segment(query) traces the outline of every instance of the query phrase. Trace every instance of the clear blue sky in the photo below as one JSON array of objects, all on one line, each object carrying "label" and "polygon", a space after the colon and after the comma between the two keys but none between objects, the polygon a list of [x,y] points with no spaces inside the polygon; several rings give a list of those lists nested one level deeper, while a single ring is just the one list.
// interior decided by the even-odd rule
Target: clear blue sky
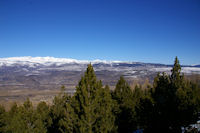
[{"label": "clear blue sky", "polygon": [[62,57],[89,60],[97,59],[110,60],[135,61],[172,64],[175,56],[179,57],[181,64],[200,64],[200,0],[141,0],[0,0],[0,57],[27,56],[45,56]]}]

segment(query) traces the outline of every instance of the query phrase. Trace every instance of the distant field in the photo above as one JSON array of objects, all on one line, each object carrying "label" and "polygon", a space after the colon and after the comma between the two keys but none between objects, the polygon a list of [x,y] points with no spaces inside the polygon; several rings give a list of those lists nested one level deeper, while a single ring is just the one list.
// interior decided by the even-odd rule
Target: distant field
[{"label": "distant field", "polygon": [[[22,89],[14,87],[12,89],[7,87],[6,89],[0,89],[0,104],[6,107],[6,109],[9,109],[11,105],[15,102],[18,104],[23,104],[23,102],[29,98],[32,102],[34,106],[37,105],[40,101],[44,101],[49,104],[51,104],[53,99],[55,96],[55,95],[59,94],[60,90],[61,90],[61,86],[58,86],[53,89],[30,89],[28,88],[24,89],[24,88]],[[70,94],[75,92],[74,91],[75,86],[69,86],[66,88],[66,92]]]},{"label": "distant field", "polygon": [[[7,85],[5,86],[0,86],[0,104],[6,107],[6,109],[9,109],[11,105],[15,102],[19,104],[23,104],[24,101],[28,98],[31,100],[34,106],[38,104],[40,101],[44,101],[49,104],[51,104],[54,97],[60,92],[61,88],[62,85],[44,85],[41,87],[42,86],[38,87],[43,89],[31,89],[26,87],[20,86]],[[141,84],[143,87],[144,89],[147,85],[148,84],[152,84],[153,81],[148,79],[148,78],[142,78],[138,79],[127,79],[127,80],[132,88],[137,84]],[[186,75],[185,77],[189,80],[196,83],[200,86],[200,75],[198,74],[195,74],[191,75]],[[75,91],[75,89],[76,85],[70,86],[69,85],[65,85],[66,92],[69,94],[73,94]],[[109,87],[111,88],[109,89],[114,90],[115,86],[114,85]]]},{"label": "distant field", "polygon": [[33,105],[35,105],[41,101],[44,101],[50,104],[52,103],[52,100],[55,95],[59,93],[59,90],[32,90],[26,89],[20,90],[15,89],[11,90],[11,89],[9,90],[0,90],[0,104],[4,105],[7,109],[11,106],[11,104],[15,102],[19,104],[22,104],[28,97],[33,103]]}]

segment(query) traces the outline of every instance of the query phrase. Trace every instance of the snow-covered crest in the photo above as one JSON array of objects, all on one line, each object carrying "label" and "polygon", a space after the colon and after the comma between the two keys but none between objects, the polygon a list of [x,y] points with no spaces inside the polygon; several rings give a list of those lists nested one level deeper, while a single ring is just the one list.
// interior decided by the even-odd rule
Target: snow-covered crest
[{"label": "snow-covered crest", "polygon": [[[39,74],[40,74],[45,71],[84,71],[89,63],[91,63],[94,67],[95,71],[109,71],[120,72],[122,76],[123,75],[129,76],[142,75],[146,75],[157,72],[163,72],[170,73],[171,71],[172,65],[158,64],[151,63],[131,62],[116,61],[96,60],[91,61],[87,60],[79,60],[67,58],[44,57],[43,57],[33,57],[27,56],[23,57],[18,57],[0,58],[0,68],[9,70],[9,67],[15,68],[10,70],[16,71],[19,72],[28,73],[28,75]],[[190,74],[193,73],[200,74],[200,67],[188,66],[183,66],[182,68],[182,72],[188,74],[186,73]]]},{"label": "snow-covered crest", "polygon": [[12,63],[19,62],[30,62],[39,63],[43,64],[41,63],[52,62],[56,62],[54,63],[59,62],[72,63],[76,62],[77,63],[84,63],[88,61],[81,61],[73,59],[66,58],[62,58],[48,57],[36,57],[26,56],[24,57],[14,57],[4,58],[0,58],[0,62],[7,62],[5,61],[10,62],[14,62]]},{"label": "snow-covered crest", "polygon": [[82,64],[86,64],[93,63],[91,64],[102,63],[106,64],[115,63],[119,63],[122,61],[113,61],[99,60],[95,60],[91,61],[87,60],[79,60],[67,58],[63,58],[47,57],[36,57],[27,56],[23,57],[12,57],[4,58],[0,58],[0,66],[7,65],[5,66],[10,66],[15,64],[26,65],[30,65],[32,66],[34,64],[51,65],[53,64],[58,65],[73,63]]}]

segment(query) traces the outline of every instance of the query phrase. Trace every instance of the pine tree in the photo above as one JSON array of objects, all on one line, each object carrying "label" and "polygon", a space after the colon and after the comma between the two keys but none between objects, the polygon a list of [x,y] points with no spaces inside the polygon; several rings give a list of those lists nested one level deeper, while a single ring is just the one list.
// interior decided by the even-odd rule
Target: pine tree
[{"label": "pine tree", "polygon": [[146,128],[146,131],[151,132],[171,132],[168,130],[170,130],[169,128],[174,121],[172,120],[175,113],[175,104],[176,106],[175,99],[175,94],[173,89],[171,88],[169,76],[164,73],[160,74],[158,74],[154,81],[154,87],[152,93],[152,97],[154,102],[152,111],[153,109],[152,115],[151,115],[149,120],[153,120],[148,125]]},{"label": "pine tree", "polygon": [[[139,99],[138,100],[138,101],[135,108],[137,120],[138,129],[145,129],[144,133],[145,132],[149,133],[153,132],[152,133],[156,132],[153,127],[156,125],[154,121],[155,118],[154,103],[153,99],[149,96],[147,95],[145,95]],[[157,128],[159,128],[158,126]]]},{"label": "pine tree", "polygon": [[121,76],[119,80],[116,85],[116,87],[113,94],[113,100],[114,98],[117,102],[118,104],[118,108],[117,106],[115,107],[119,109],[118,113],[119,112],[120,113],[116,114],[116,123],[118,127],[118,132],[120,133],[127,132],[125,133],[133,132],[135,130],[136,126],[134,123],[134,113],[135,115],[134,109],[133,94],[130,87],[123,77]]},{"label": "pine tree", "polygon": [[180,86],[183,82],[183,78],[184,78],[182,74],[181,76],[181,66],[180,66],[178,58],[176,56],[174,63],[172,70],[171,69],[171,74],[170,78],[171,82],[174,86],[172,87],[178,88],[182,86]]},{"label": "pine tree", "polygon": [[112,115],[112,100],[109,92],[108,91],[108,87],[107,89],[103,89],[101,81],[97,81],[96,78],[93,68],[91,64],[89,64],[86,71],[84,75],[79,82],[78,86],[76,88],[76,92],[73,98],[72,106],[76,115],[76,122],[74,126],[75,128],[75,132],[83,133],[102,132],[111,132],[114,127],[114,119]]},{"label": "pine tree", "polygon": [[151,129],[151,131],[158,132],[164,132],[162,131],[169,132],[180,132],[181,130],[179,123],[180,123],[179,120],[178,116],[179,116],[178,112],[177,93],[178,88],[179,88],[183,87],[183,83],[184,83],[183,79],[183,75],[181,75],[181,68],[177,57],[176,56],[173,67],[171,71],[171,75],[168,75],[164,73],[160,74],[158,74],[154,81],[154,86],[152,93],[152,97],[155,102],[154,107],[154,114],[156,115],[152,115],[154,118],[151,126],[154,126],[148,129]]},{"label": "pine tree", "polygon": [[92,65],[90,64],[87,69],[84,76],[83,76],[79,82],[78,86],[76,88],[76,92],[74,96],[74,109],[75,113],[77,116],[78,120],[76,124],[76,132],[84,133],[89,132],[87,133],[92,133],[93,127],[93,126],[95,123],[96,119],[95,112],[94,113],[97,103],[95,102],[97,102],[95,98],[96,94],[97,85],[96,76],[94,73],[94,71]]},{"label": "pine tree", "polygon": [[27,99],[22,106],[17,107],[17,106],[18,105],[14,104],[9,112],[7,124],[5,131],[7,132],[18,133],[24,132],[25,133],[34,133],[36,128],[37,128],[34,122],[35,122],[36,118],[35,116],[33,107],[31,101],[28,99]]},{"label": "pine tree", "polygon": [[[184,127],[196,121],[198,117],[199,108],[200,104],[199,96],[200,94],[200,90],[197,85],[193,85],[193,84],[185,80],[183,74],[181,74],[181,68],[177,57],[176,56],[175,60],[171,75],[166,75],[165,73],[161,74],[158,74],[154,81],[153,86],[151,90],[151,95],[153,99],[152,106],[150,106],[150,102],[145,103],[145,101],[140,101],[141,106],[138,106],[142,108],[143,109],[139,109],[139,111],[144,110],[152,110],[152,114],[145,117],[149,117],[148,116],[151,118],[146,118],[144,119],[151,120],[150,124],[146,123],[146,126],[144,123],[143,127],[146,127],[144,131],[151,132],[175,132],[173,133],[181,132],[181,127]],[[139,117],[144,118],[144,116],[145,115],[141,116]],[[144,105],[148,105],[147,107]],[[142,111],[145,112],[147,111]]]},{"label": "pine tree", "polygon": [[36,126],[38,131],[36,132],[42,132],[40,131],[47,132],[50,127],[51,127],[52,121],[51,117],[50,116],[50,109],[48,105],[44,102],[43,101],[41,102],[37,105],[37,110],[36,108],[35,114],[36,118],[35,123]]},{"label": "pine tree", "polygon": [[61,92],[57,97],[56,95],[53,101],[53,106],[52,104],[50,111],[51,109],[50,114],[52,121],[51,127],[49,128],[48,132],[52,133],[56,132],[57,133],[62,133],[66,132],[69,133],[73,132],[73,110],[72,110],[70,105],[71,103],[71,97],[67,95],[64,91],[64,87],[61,88]]},{"label": "pine tree", "polygon": [[194,123],[196,123],[199,119],[200,105],[200,89],[197,84],[192,83],[187,81],[183,81],[185,82],[183,87],[179,88],[176,93],[177,99],[177,127],[186,127],[191,124]]},{"label": "pine tree", "polygon": [[[95,113],[97,117],[96,119],[95,128],[94,128],[93,132],[98,133],[105,133],[112,132],[116,131],[115,123],[115,117],[113,113],[113,110],[114,106],[110,91],[109,86],[106,85],[105,88],[101,87],[97,90],[97,94],[96,97],[98,101],[97,103],[97,107]],[[101,81],[100,84],[101,86]]]},{"label": "pine tree", "polygon": [[117,103],[121,106],[125,106],[130,107],[132,104],[131,99],[132,101],[132,97],[133,95],[130,87],[123,77],[121,76],[119,80],[116,85],[116,87],[114,91],[114,98],[119,102]]},{"label": "pine tree", "polygon": [[0,133],[4,131],[6,124],[5,117],[6,119],[6,113],[5,109],[1,104],[0,107]]},{"label": "pine tree", "polygon": [[133,91],[133,99],[134,105],[138,104],[136,103],[139,102],[140,98],[142,98],[144,95],[144,93],[141,86],[136,85]]}]

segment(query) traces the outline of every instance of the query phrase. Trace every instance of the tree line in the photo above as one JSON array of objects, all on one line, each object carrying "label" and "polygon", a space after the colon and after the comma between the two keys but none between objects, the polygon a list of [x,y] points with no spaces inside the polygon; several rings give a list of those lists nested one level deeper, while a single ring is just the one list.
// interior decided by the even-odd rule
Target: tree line
[{"label": "tree line", "polygon": [[[70,96],[65,92],[63,86],[63,91],[53,99],[53,103],[49,105],[44,102],[40,102],[35,109],[30,100],[25,101],[23,105],[20,106],[14,103],[9,111],[5,111],[4,107],[0,105],[0,132],[3,133],[131,133],[135,132],[154,133],[178,133],[182,132],[182,128],[187,127],[191,124],[196,123],[199,117],[200,107],[200,87],[196,84],[186,80],[181,72],[181,67],[176,56],[176,58],[170,75],[163,73],[158,73],[154,80],[153,85],[145,89],[140,86],[136,86],[132,89],[123,77],[120,77],[113,92],[110,90],[108,85],[103,86],[101,81],[97,80],[94,70],[91,64],[88,65],[87,69],[76,87],[76,91],[74,95]],[[187,130],[184,132],[198,132],[195,130]]]}]

